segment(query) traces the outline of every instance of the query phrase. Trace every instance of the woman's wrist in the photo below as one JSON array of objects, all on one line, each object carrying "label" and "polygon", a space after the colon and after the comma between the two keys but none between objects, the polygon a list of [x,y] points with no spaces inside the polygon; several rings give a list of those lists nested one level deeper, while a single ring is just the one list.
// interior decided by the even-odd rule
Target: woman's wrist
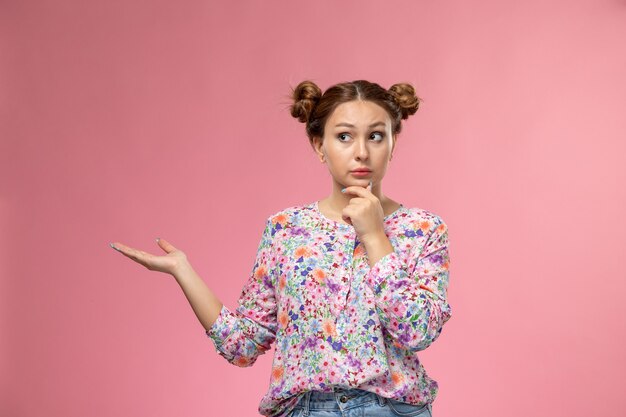
[{"label": "woman's wrist", "polygon": [[370,266],[372,267],[382,258],[388,254],[394,252],[393,246],[384,232],[363,239],[362,241],[366,250]]},{"label": "woman's wrist", "polygon": [[175,278],[177,282],[181,282],[188,281],[194,276],[195,272],[192,267],[190,263],[185,259],[176,264],[171,273],[171,275]]}]

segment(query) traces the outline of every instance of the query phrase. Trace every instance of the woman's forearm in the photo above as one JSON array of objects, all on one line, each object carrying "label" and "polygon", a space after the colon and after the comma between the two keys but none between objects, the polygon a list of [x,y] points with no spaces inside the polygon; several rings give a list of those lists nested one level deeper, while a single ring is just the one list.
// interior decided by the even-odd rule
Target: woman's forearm
[{"label": "woman's forearm", "polygon": [[206,331],[211,327],[219,315],[222,308],[222,303],[213,293],[188,263],[177,270],[173,275],[176,280],[182,289],[194,312]]}]

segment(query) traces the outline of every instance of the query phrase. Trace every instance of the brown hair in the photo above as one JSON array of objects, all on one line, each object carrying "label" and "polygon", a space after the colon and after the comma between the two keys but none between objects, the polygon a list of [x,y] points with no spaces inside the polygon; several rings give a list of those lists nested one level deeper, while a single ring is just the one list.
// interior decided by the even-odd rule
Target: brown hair
[{"label": "brown hair", "polygon": [[340,83],[328,88],[323,94],[320,88],[311,80],[301,81],[292,92],[293,103],[290,108],[292,116],[296,118],[301,122],[306,124],[306,133],[311,141],[315,136],[323,137],[325,123],[337,106],[343,103],[355,100],[371,101],[383,107],[389,115],[392,121],[392,132],[397,135],[402,129],[401,120],[406,119],[416,112],[422,100],[416,96],[413,86],[407,83],[394,84],[387,90],[377,84],[364,80]]}]

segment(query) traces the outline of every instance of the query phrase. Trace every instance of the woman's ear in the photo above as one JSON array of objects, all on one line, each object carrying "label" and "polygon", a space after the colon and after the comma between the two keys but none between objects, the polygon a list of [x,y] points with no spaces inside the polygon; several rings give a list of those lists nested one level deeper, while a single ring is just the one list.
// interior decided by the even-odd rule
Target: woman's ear
[{"label": "woman's ear", "polygon": [[316,136],[312,138],[312,146],[317,155],[320,160],[320,162],[324,163],[325,161],[325,156],[323,150],[323,142],[322,138]]}]

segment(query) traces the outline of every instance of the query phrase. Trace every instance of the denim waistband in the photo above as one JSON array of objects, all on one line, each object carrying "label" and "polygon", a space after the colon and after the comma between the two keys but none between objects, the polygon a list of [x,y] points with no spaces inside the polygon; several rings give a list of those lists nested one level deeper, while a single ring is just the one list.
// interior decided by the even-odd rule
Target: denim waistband
[{"label": "denim waistband", "polygon": [[373,392],[357,389],[347,389],[335,388],[333,392],[309,391],[305,392],[301,397],[295,408],[304,408],[303,416],[308,416],[310,410],[320,410],[335,411],[348,409],[369,403],[377,400],[381,406],[385,404],[386,399]]}]

